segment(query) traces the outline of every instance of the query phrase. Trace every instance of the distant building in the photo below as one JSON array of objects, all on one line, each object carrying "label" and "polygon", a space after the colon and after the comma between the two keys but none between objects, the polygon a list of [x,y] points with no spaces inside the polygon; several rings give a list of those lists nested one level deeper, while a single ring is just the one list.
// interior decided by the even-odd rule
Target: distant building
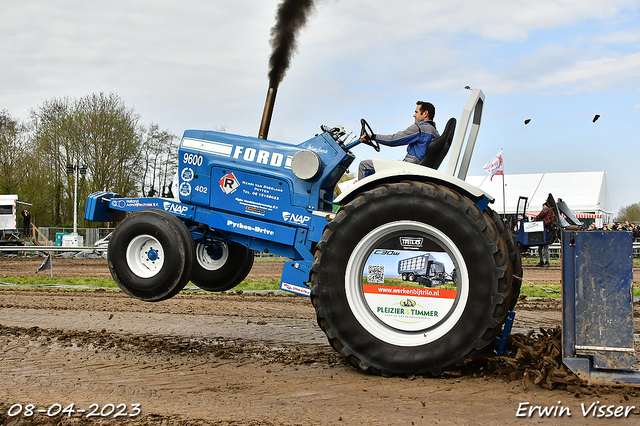
[{"label": "distant building", "polygon": [[467,177],[466,181],[495,197],[495,203],[490,206],[496,213],[511,215],[516,213],[517,203],[520,196],[528,197],[527,213],[537,214],[550,193],[556,199],[562,199],[575,212],[577,217],[587,224],[595,221],[597,227],[602,227],[603,223],[612,223],[613,215],[609,191],[606,178],[606,171],[592,172],[543,173],[531,174],[505,174],[504,179],[504,198],[503,194],[503,176],[494,176],[492,181],[488,175]]}]

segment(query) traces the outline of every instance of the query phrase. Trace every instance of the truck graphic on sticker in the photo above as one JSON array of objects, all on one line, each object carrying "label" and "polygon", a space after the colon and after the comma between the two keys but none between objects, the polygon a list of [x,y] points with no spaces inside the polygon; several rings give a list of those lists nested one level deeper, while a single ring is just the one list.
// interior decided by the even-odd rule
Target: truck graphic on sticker
[{"label": "truck graphic on sticker", "polygon": [[446,280],[446,273],[444,264],[435,260],[433,256],[427,253],[422,255],[416,256],[398,261],[398,273],[402,278],[403,281],[418,282],[427,287],[431,287],[443,284]]}]

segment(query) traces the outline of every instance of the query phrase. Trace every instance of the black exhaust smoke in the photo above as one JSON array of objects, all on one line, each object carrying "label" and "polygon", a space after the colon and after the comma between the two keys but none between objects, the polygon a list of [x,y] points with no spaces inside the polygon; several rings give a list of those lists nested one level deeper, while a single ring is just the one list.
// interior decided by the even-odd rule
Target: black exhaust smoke
[{"label": "black exhaust smoke", "polygon": [[277,90],[289,67],[292,56],[297,51],[296,38],[297,34],[302,27],[306,24],[308,14],[313,10],[314,4],[314,0],[284,0],[279,4],[276,16],[276,23],[271,30],[271,38],[270,43],[272,48],[272,52],[269,63],[270,69],[268,76],[269,78],[269,86],[258,137],[263,139],[267,138],[276,97]]}]

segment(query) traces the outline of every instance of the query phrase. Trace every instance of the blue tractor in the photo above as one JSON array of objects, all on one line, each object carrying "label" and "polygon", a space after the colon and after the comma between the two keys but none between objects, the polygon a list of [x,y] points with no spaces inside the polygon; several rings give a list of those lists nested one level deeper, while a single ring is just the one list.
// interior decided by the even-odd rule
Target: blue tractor
[{"label": "blue tractor", "polygon": [[[484,95],[480,89],[474,89],[465,107],[454,139],[456,120],[450,119],[440,137],[431,143],[421,165],[385,159],[373,159],[376,171],[334,198],[334,187],[356,158],[350,150],[361,142],[339,126],[331,128],[322,125],[322,133],[298,145],[204,130],[185,130],[179,149],[179,199],[149,198],[127,198],[111,192],[97,192],[88,197],[84,219],[95,221],[121,221],[113,233],[108,250],[108,263],[114,279],[124,292],[143,301],[162,301],[179,293],[189,281],[207,291],[227,291],[242,281],[251,270],[255,251],[287,257],[281,277],[281,289],[310,297],[320,325],[332,346],[357,368],[383,375],[439,374],[446,369],[461,365],[492,342],[517,300],[522,266],[513,234],[489,205],[494,198],[464,181],[481,121]],[[455,288],[437,289],[411,286],[397,278],[397,258],[434,252],[445,253],[456,272]],[[446,171],[437,171],[447,152],[450,158]],[[373,133],[364,119],[360,134]],[[366,142],[378,152],[380,148],[374,140]],[[465,144],[465,137],[470,123],[472,127]]]}]

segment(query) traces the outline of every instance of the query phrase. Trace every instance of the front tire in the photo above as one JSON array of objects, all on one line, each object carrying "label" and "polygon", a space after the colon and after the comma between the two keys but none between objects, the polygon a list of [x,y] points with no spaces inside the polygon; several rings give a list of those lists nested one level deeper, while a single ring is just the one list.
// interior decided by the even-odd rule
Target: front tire
[{"label": "front tire", "polygon": [[118,286],[127,294],[140,300],[153,302],[168,299],[179,293],[187,284],[192,269],[194,254],[194,242],[185,224],[178,218],[162,210],[143,210],[130,214],[121,222],[112,235],[107,255],[110,271]]},{"label": "front tire", "polygon": [[[407,182],[381,186],[362,194],[341,209],[326,229],[316,249],[311,274],[311,296],[320,327],[325,331],[331,345],[355,367],[381,375],[439,374],[446,368],[461,365],[474,354],[492,342],[496,330],[505,318],[503,305],[511,289],[511,280],[507,273],[506,245],[490,219],[470,200],[447,188],[431,184]],[[397,261],[426,251],[447,263],[447,269],[456,271],[457,280],[452,289],[430,289],[407,287],[391,273]],[[376,255],[390,253],[399,253],[392,262]]]},{"label": "front tire", "polygon": [[219,292],[232,289],[245,279],[251,270],[254,262],[254,252],[246,247],[238,243],[234,243],[228,244],[221,242],[211,245],[208,247],[200,242],[196,244],[194,268],[190,279],[195,285],[204,290],[214,292]]}]

